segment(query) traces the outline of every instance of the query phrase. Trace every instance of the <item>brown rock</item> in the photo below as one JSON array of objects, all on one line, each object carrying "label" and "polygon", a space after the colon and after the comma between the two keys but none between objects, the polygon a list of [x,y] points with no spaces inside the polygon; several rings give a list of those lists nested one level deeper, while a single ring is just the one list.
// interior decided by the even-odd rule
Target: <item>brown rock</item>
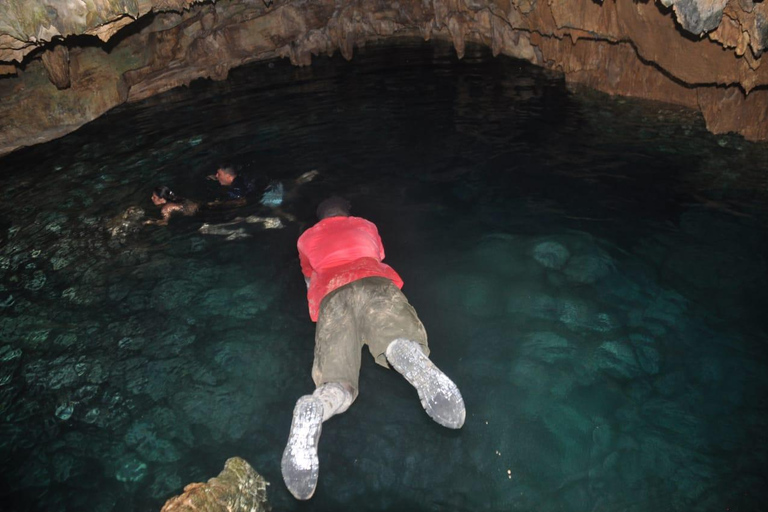
[{"label": "brown rock", "polygon": [[[0,74],[10,75],[18,67],[9,63],[27,58],[21,74],[0,80],[0,155],[22,145],[44,141],[73,130],[121,102],[139,100],[202,77],[223,80],[233,66],[282,56],[299,66],[311,65],[313,55],[339,53],[352,60],[355,46],[394,37],[438,38],[452,41],[460,58],[467,43],[474,42],[490,46],[494,55],[505,54],[562,72],[569,83],[580,83],[610,93],[667,101],[701,110],[711,130],[739,132],[751,140],[766,140],[765,106],[768,66],[761,66],[761,57],[768,43],[768,3],[745,0],[662,0],[656,2],[573,0],[449,0],[388,2],[384,0],[289,0],[273,3],[233,0],[201,3],[197,0],[116,0],[75,5],[67,0],[5,0],[0,3]],[[78,48],[69,43],[69,57],[63,44],[48,47],[44,52],[29,53],[52,40],[72,34],[93,34],[105,41],[141,17],[141,28],[131,33],[124,31],[108,53],[98,47]]]},{"label": "brown rock", "polygon": [[708,130],[717,133],[738,132],[748,140],[757,141],[763,141],[768,140],[768,90],[763,89],[753,91],[746,97],[738,87],[718,88],[713,87],[697,89],[699,107],[704,116]]},{"label": "brown rock", "polygon": [[162,508],[161,512],[265,512],[272,510],[267,501],[266,488],[268,484],[246,461],[238,457],[227,459],[224,469],[218,476],[210,479],[207,483],[193,483],[186,486],[183,494],[169,499]]},{"label": "brown rock", "polygon": [[51,82],[60,90],[70,87],[69,51],[65,46],[60,44],[45,50],[42,56],[42,60],[44,67]]}]

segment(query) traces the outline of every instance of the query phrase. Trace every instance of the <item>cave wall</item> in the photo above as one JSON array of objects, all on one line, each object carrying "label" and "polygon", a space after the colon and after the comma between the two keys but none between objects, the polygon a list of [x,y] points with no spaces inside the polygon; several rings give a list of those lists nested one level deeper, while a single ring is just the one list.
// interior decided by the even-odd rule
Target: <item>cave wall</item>
[{"label": "cave wall", "polygon": [[751,140],[768,140],[768,69],[759,66],[768,41],[768,5],[750,0],[604,0],[601,4],[593,0],[404,0],[398,3],[379,0],[201,0],[4,0],[0,5],[0,154],[63,135],[124,102],[139,100],[202,77],[223,80],[231,68],[250,62],[283,57],[300,66],[310,65],[313,55],[340,53],[351,60],[355,47],[370,41],[403,37],[451,39],[460,58],[468,41],[487,45],[495,53],[516,57],[563,73],[567,80],[611,93],[671,102],[701,110],[708,128],[715,133],[736,132]]}]

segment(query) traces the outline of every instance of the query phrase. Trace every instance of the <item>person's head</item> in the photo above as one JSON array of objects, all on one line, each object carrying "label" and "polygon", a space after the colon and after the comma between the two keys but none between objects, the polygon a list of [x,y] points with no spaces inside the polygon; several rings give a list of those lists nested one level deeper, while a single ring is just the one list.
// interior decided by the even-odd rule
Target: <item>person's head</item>
[{"label": "person's head", "polygon": [[151,198],[152,202],[157,206],[165,204],[169,202],[175,202],[177,199],[175,195],[168,186],[159,186],[154,189]]},{"label": "person's head", "polygon": [[234,167],[228,166],[220,166],[217,170],[215,176],[220,185],[227,186],[231,185],[234,180],[237,176],[237,172]]},{"label": "person's head", "polygon": [[322,220],[329,217],[342,216],[346,217],[350,215],[350,210],[351,206],[349,201],[343,198],[337,196],[333,196],[322,201],[319,205],[316,212],[318,219]]}]

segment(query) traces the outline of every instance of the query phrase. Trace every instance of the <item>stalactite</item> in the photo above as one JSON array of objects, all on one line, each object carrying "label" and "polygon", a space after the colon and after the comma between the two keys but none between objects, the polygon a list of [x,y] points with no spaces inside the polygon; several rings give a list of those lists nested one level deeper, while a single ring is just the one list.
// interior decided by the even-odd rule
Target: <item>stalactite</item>
[{"label": "stalactite", "polygon": [[58,44],[48,49],[42,54],[42,61],[49,79],[59,90],[69,88],[71,84],[70,80],[69,57],[69,52],[66,46],[62,44]]}]

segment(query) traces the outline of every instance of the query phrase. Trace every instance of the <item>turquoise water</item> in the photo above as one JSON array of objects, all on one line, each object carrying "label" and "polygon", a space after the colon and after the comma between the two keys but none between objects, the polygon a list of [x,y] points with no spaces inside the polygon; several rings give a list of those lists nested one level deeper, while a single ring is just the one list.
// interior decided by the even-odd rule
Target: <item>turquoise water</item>
[{"label": "turquoise water", "polygon": [[[154,511],[187,484],[216,476],[229,456],[242,456],[271,482],[268,493],[275,510],[657,511],[759,511],[766,501],[766,362],[768,147],[706,132],[701,117],[678,107],[568,90],[561,77],[474,47],[458,62],[450,45],[417,43],[361,49],[352,61],[319,57],[311,68],[296,69],[281,61],[236,69],[225,83],[201,82],[113,111],[69,136],[0,158],[0,328],[0,509],[12,511]],[[405,278],[404,290],[429,331],[433,359],[463,390],[469,415],[462,431],[448,431],[429,421],[408,383],[364,357],[359,398],[350,411],[324,424],[319,488],[310,503],[296,503],[284,488],[278,467],[296,398],[310,391],[313,336],[295,249],[295,238],[312,223],[316,203],[333,192],[350,198],[355,213],[379,225],[390,264]],[[214,197],[217,189],[206,179],[223,159],[285,183],[312,169],[320,175],[288,197],[283,209],[297,218],[280,229],[264,229],[256,223],[222,227],[235,236],[200,233],[201,223],[218,225],[239,216],[272,214],[256,205],[172,220],[168,227],[142,225],[143,219],[159,217],[149,199],[153,187],[164,183],[186,198]],[[146,215],[124,216],[130,207],[141,207]]]}]

